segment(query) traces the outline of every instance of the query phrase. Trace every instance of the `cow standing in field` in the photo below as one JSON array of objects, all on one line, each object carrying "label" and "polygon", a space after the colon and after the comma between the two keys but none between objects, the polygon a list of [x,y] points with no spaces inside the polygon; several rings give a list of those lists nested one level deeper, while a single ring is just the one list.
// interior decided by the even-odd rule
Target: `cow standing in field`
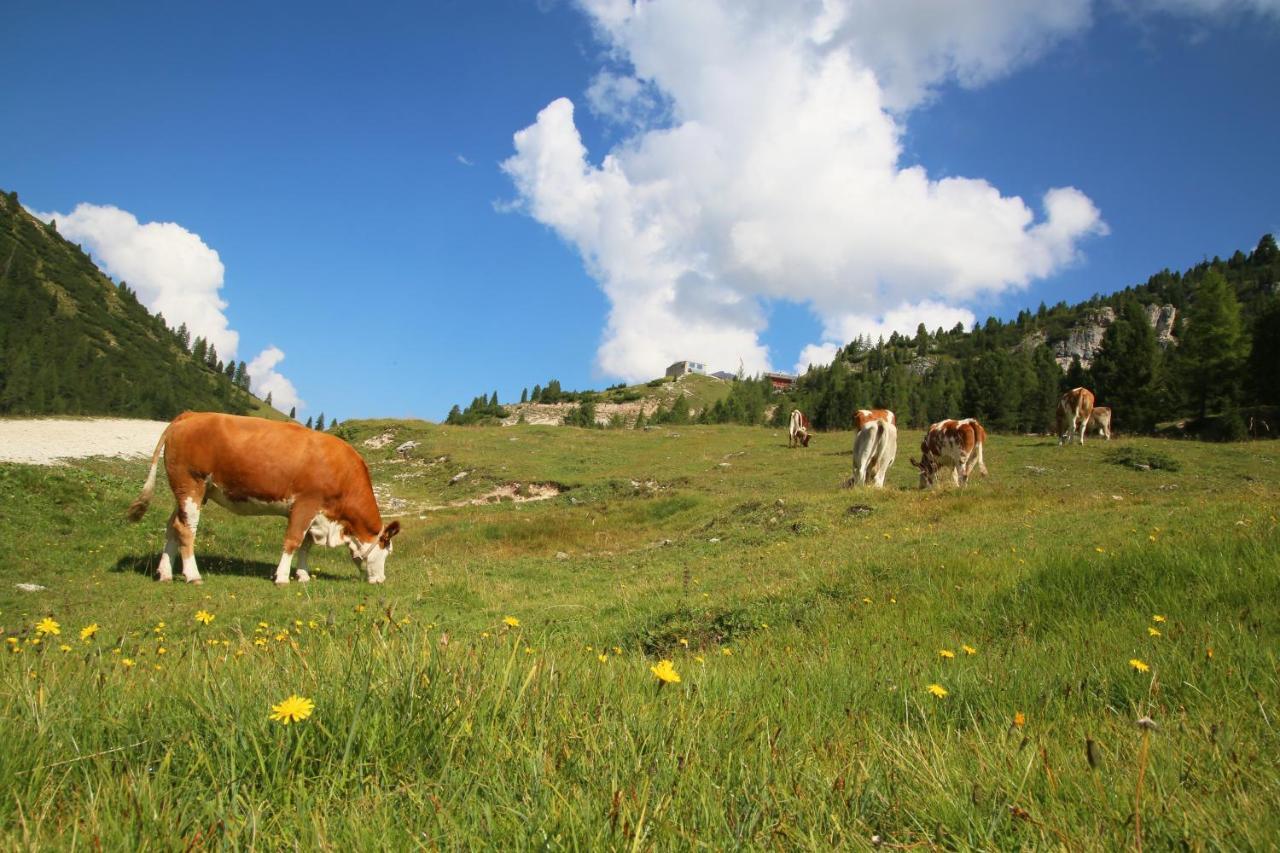
[{"label": "cow standing in field", "polygon": [[1110,407],[1094,406],[1089,422],[1089,426],[1095,429],[1099,435],[1104,436],[1107,441],[1111,441],[1111,419],[1112,411]]},{"label": "cow standing in field", "polygon": [[919,463],[912,457],[910,463],[920,471],[920,487],[924,489],[936,485],[939,471],[945,467],[952,468],[952,482],[958,486],[966,486],[968,478],[975,466],[984,477],[988,474],[983,458],[983,447],[986,437],[985,429],[975,420],[970,418],[962,420],[944,420],[931,426],[921,445],[922,457]]},{"label": "cow standing in field", "polygon": [[851,482],[857,486],[872,482],[877,487],[883,488],[886,476],[896,457],[897,443],[896,419],[893,412],[886,410],[859,410],[855,416],[856,434],[853,447],[853,473]]},{"label": "cow standing in field", "polygon": [[351,445],[334,436],[293,424],[215,413],[184,412],[172,421],[157,443],[143,490],[128,510],[127,519],[136,522],[144,516],[153,495],[159,458],[163,450],[166,471],[177,505],[168,522],[165,547],[158,568],[158,580],[171,581],[174,562],[181,556],[183,574],[188,583],[202,583],[194,555],[194,542],[202,506],[209,499],[240,515],[279,515],[288,519],[282,555],[275,574],[275,584],[287,584],[293,553],[298,552],[297,580],[308,582],[307,555],[313,543],[332,547],[345,544],[357,566],[363,566],[369,583],[385,581],[385,563],[400,525],[397,520],[383,527],[367,466]]},{"label": "cow standing in field", "polygon": [[1084,444],[1084,437],[1094,407],[1095,399],[1093,392],[1086,388],[1077,387],[1063,394],[1059,402],[1057,412],[1057,427],[1060,438],[1059,445],[1070,443],[1078,431],[1080,445]]},{"label": "cow standing in field", "polygon": [[811,425],[807,417],[798,409],[794,409],[790,415],[789,428],[789,447],[800,445],[805,447],[809,445]]}]

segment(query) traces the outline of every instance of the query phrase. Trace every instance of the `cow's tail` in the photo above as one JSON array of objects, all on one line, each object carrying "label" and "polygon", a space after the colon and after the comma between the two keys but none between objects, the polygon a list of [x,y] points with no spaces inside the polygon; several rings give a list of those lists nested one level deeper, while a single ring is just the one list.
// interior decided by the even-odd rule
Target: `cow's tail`
[{"label": "cow's tail", "polygon": [[983,449],[985,433],[976,444],[976,454],[977,468],[982,476],[988,476],[988,471],[983,458]]},{"label": "cow's tail", "polygon": [[170,427],[166,427],[159,440],[152,455],[151,463],[147,478],[139,495],[129,507],[126,513],[126,519],[131,522],[137,522],[141,520],[147,511],[154,493],[159,459],[161,454],[164,449]]}]

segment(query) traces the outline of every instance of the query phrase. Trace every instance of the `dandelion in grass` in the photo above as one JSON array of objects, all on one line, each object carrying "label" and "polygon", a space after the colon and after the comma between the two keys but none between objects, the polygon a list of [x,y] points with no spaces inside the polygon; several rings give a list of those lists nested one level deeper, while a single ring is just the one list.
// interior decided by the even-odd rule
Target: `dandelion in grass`
[{"label": "dandelion in grass", "polygon": [[1214,655],[1214,651],[1213,648],[1206,648],[1206,659],[1213,659]]},{"label": "dandelion in grass", "polygon": [[944,698],[949,695],[949,691],[940,684],[932,684],[927,687],[928,692],[939,699]]},{"label": "dandelion in grass", "polygon": [[940,649],[938,652],[940,658],[947,659],[955,659],[955,653],[948,649]]},{"label": "dandelion in grass", "polygon": [[873,603],[871,598],[865,596],[862,600],[864,604],[865,604],[869,605]]},{"label": "dandelion in grass", "polygon": [[36,624],[35,629],[39,635],[60,635],[60,624],[50,617],[46,617]]},{"label": "dandelion in grass", "polygon": [[66,644],[62,644],[59,646],[59,650],[64,653],[72,651],[72,647]]},{"label": "dandelion in grass", "polygon": [[365,612],[366,608],[365,604],[359,604],[355,606],[354,611],[357,613],[361,613]]},{"label": "dandelion in grass", "polygon": [[1150,669],[1149,665],[1140,659],[1135,658],[1129,660],[1129,665],[1135,670],[1142,673],[1148,672]]},{"label": "dandelion in grass", "polygon": [[129,658],[122,658],[120,662],[122,666],[127,669],[132,668],[137,664],[133,659]]},{"label": "dandelion in grass", "polygon": [[705,664],[705,658],[699,654],[694,657],[694,661],[700,664]]},{"label": "dandelion in grass", "polygon": [[1013,726],[1021,728],[1025,725],[1026,719],[1025,714],[1020,711],[1016,711],[1013,717]]},{"label": "dandelion in grass", "polygon": [[272,706],[269,719],[287,725],[305,720],[311,716],[315,707],[313,701],[295,694]]},{"label": "dandelion in grass", "polygon": [[513,616],[507,616],[503,618],[503,623],[507,626],[513,628],[520,626],[520,620]]},{"label": "dandelion in grass", "polygon": [[1157,623],[1162,623],[1166,622],[1166,616],[1159,614],[1155,614],[1152,616],[1152,620]]},{"label": "dandelion in grass", "polygon": [[682,647],[688,648],[690,642],[685,638],[679,638],[679,643]]},{"label": "dandelion in grass", "polygon": [[524,652],[526,655],[530,655],[534,654],[535,650],[531,647],[525,647]]},{"label": "dandelion in grass", "polygon": [[658,664],[651,667],[651,671],[661,684],[672,683],[679,683],[681,679],[678,673],[675,669],[672,661],[668,659],[659,660]]},{"label": "dandelion in grass", "polygon": [[260,647],[264,647],[268,645],[268,641],[263,637],[258,637],[253,640],[255,646]]},{"label": "dandelion in grass", "polygon": [[605,663],[608,659],[608,655],[604,653],[600,653],[597,657],[600,663]]},{"label": "dandelion in grass", "polygon": [[1159,637],[1163,634],[1156,628],[1152,626],[1148,626],[1147,630],[1149,635],[1152,637]]},{"label": "dandelion in grass", "polygon": [[966,644],[967,645],[962,645],[962,649],[966,654],[971,656],[976,654],[977,652],[976,648]]},{"label": "dandelion in grass", "polygon": [[725,647],[721,649],[722,656],[730,656],[733,654],[733,650],[729,647]]},{"label": "dandelion in grass", "polygon": [[201,609],[195,615],[195,621],[207,626],[215,620],[216,616],[208,611]]},{"label": "dandelion in grass", "polygon": [[10,647],[17,645],[21,641],[16,637],[11,636],[6,638],[6,642]]},{"label": "dandelion in grass", "polygon": [[99,630],[99,625],[95,622],[88,625],[82,628],[79,634],[81,641],[87,641],[96,635]]}]

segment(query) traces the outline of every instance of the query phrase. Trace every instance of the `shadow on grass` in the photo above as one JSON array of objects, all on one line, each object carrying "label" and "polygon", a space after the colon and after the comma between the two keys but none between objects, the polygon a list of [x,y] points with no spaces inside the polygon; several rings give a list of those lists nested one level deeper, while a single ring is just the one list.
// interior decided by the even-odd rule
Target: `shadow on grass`
[{"label": "shadow on grass", "polygon": [[[233,575],[260,579],[267,582],[273,582],[277,564],[258,560],[247,560],[215,554],[197,554],[197,563],[202,577]],[[118,573],[134,573],[155,580],[160,553],[151,553],[142,555],[126,555],[119,558],[111,570]],[[317,567],[313,556],[310,572],[312,579],[342,582],[353,582],[362,579],[355,573],[337,573]],[[175,568],[175,581],[182,581],[180,565]]]}]

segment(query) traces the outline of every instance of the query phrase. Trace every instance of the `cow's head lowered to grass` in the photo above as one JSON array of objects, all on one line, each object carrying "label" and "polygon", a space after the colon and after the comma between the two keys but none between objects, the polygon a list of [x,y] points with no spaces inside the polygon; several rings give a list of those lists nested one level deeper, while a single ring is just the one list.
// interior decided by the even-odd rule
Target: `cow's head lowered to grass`
[{"label": "cow's head lowered to grass", "polygon": [[360,543],[358,539],[352,538],[349,543],[353,561],[357,567],[363,567],[368,583],[381,583],[385,581],[385,565],[387,557],[393,549],[392,539],[401,531],[400,521],[395,520],[385,526],[374,541],[370,543]]}]

